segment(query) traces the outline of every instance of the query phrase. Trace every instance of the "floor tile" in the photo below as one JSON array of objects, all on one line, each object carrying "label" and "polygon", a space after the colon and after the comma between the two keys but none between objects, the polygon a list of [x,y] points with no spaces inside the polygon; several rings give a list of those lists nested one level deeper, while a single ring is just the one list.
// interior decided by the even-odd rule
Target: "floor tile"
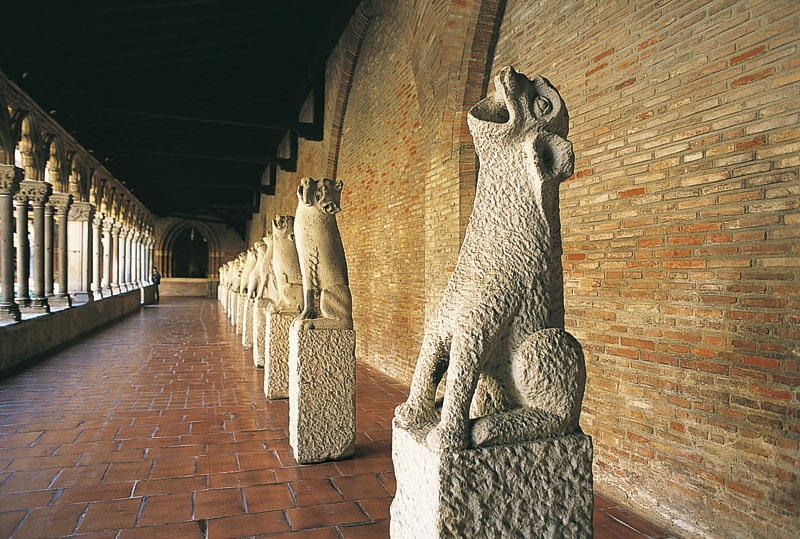
[{"label": "floor tile", "polygon": [[[391,423],[394,407],[406,397],[408,389],[364,364],[357,365],[357,446],[353,459],[310,465],[297,465],[288,438],[288,400],[267,401],[263,392],[263,370],[252,366],[252,351],[244,349],[217,301],[200,298],[164,298],[159,305],[140,310],[77,340],[25,370],[0,381],[0,537],[20,538],[31,533],[50,536],[77,532],[83,539],[188,538],[264,535],[293,539],[388,538],[389,508],[396,488],[391,457]],[[599,495],[595,497],[595,538],[602,539],[621,537],[659,539],[669,535]]]}]

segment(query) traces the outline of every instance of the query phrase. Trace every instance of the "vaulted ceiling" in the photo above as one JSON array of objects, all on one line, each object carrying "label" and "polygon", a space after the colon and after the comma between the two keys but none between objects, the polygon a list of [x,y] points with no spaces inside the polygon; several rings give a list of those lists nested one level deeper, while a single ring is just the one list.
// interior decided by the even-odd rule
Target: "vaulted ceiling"
[{"label": "vaulted ceiling", "polygon": [[321,138],[321,110],[316,111],[314,122],[298,124],[298,108],[312,94],[320,104],[323,86],[325,61],[356,7],[359,0],[272,0],[250,1],[190,0],[155,0],[135,1],[107,0],[103,2],[45,2],[19,1],[4,7],[3,44],[0,48],[0,69],[34,99],[137,196],[157,216],[179,216],[221,221],[241,231],[258,204],[259,193],[273,190],[275,165],[291,171],[295,164],[290,154],[278,158],[277,148],[283,139]]}]

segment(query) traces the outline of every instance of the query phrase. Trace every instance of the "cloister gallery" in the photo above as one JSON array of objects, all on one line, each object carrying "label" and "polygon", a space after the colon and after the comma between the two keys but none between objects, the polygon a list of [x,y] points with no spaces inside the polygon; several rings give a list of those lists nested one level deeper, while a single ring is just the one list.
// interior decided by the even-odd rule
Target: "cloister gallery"
[{"label": "cloister gallery", "polygon": [[800,526],[800,127],[800,4],[792,0],[625,0],[602,2],[523,0],[300,0],[288,2],[141,2],[16,5],[4,10],[0,73],[0,536],[6,537],[495,537],[796,537]]}]

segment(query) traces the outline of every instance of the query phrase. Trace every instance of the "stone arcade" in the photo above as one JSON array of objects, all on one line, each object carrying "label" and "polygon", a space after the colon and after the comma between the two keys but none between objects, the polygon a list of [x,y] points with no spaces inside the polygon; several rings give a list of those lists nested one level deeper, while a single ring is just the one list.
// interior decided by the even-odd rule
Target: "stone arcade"
[{"label": "stone arcade", "polygon": [[[558,184],[572,174],[574,159],[571,143],[567,142],[568,114],[561,96],[543,76],[530,80],[506,66],[495,78],[496,96],[484,99],[470,110],[468,120],[481,165],[474,207],[456,267],[434,317],[427,325],[408,400],[397,409],[393,431],[393,458],[398,489],[391,510],[391,533],[394,538],[499,536],[552,537],[590,537],[592,533],[592,443],[578,425],[586,375],[581,345],[564,329],[560,226],[558,206]],[[448,372],[441,412],[433,405],[437,389],[444,373]]]}]

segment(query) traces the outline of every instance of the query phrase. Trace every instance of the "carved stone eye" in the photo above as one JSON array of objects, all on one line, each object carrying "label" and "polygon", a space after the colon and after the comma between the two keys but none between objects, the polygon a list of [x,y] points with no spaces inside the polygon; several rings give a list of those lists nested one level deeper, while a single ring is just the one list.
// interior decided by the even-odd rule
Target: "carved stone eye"
[{"label": "carved stone eye", "polygon": [[546,98],[538,94],[534,100],[533,107],[533,114],[537,117],[541,117],[546,115],[551,112],[552,108],[552,103]]}]

